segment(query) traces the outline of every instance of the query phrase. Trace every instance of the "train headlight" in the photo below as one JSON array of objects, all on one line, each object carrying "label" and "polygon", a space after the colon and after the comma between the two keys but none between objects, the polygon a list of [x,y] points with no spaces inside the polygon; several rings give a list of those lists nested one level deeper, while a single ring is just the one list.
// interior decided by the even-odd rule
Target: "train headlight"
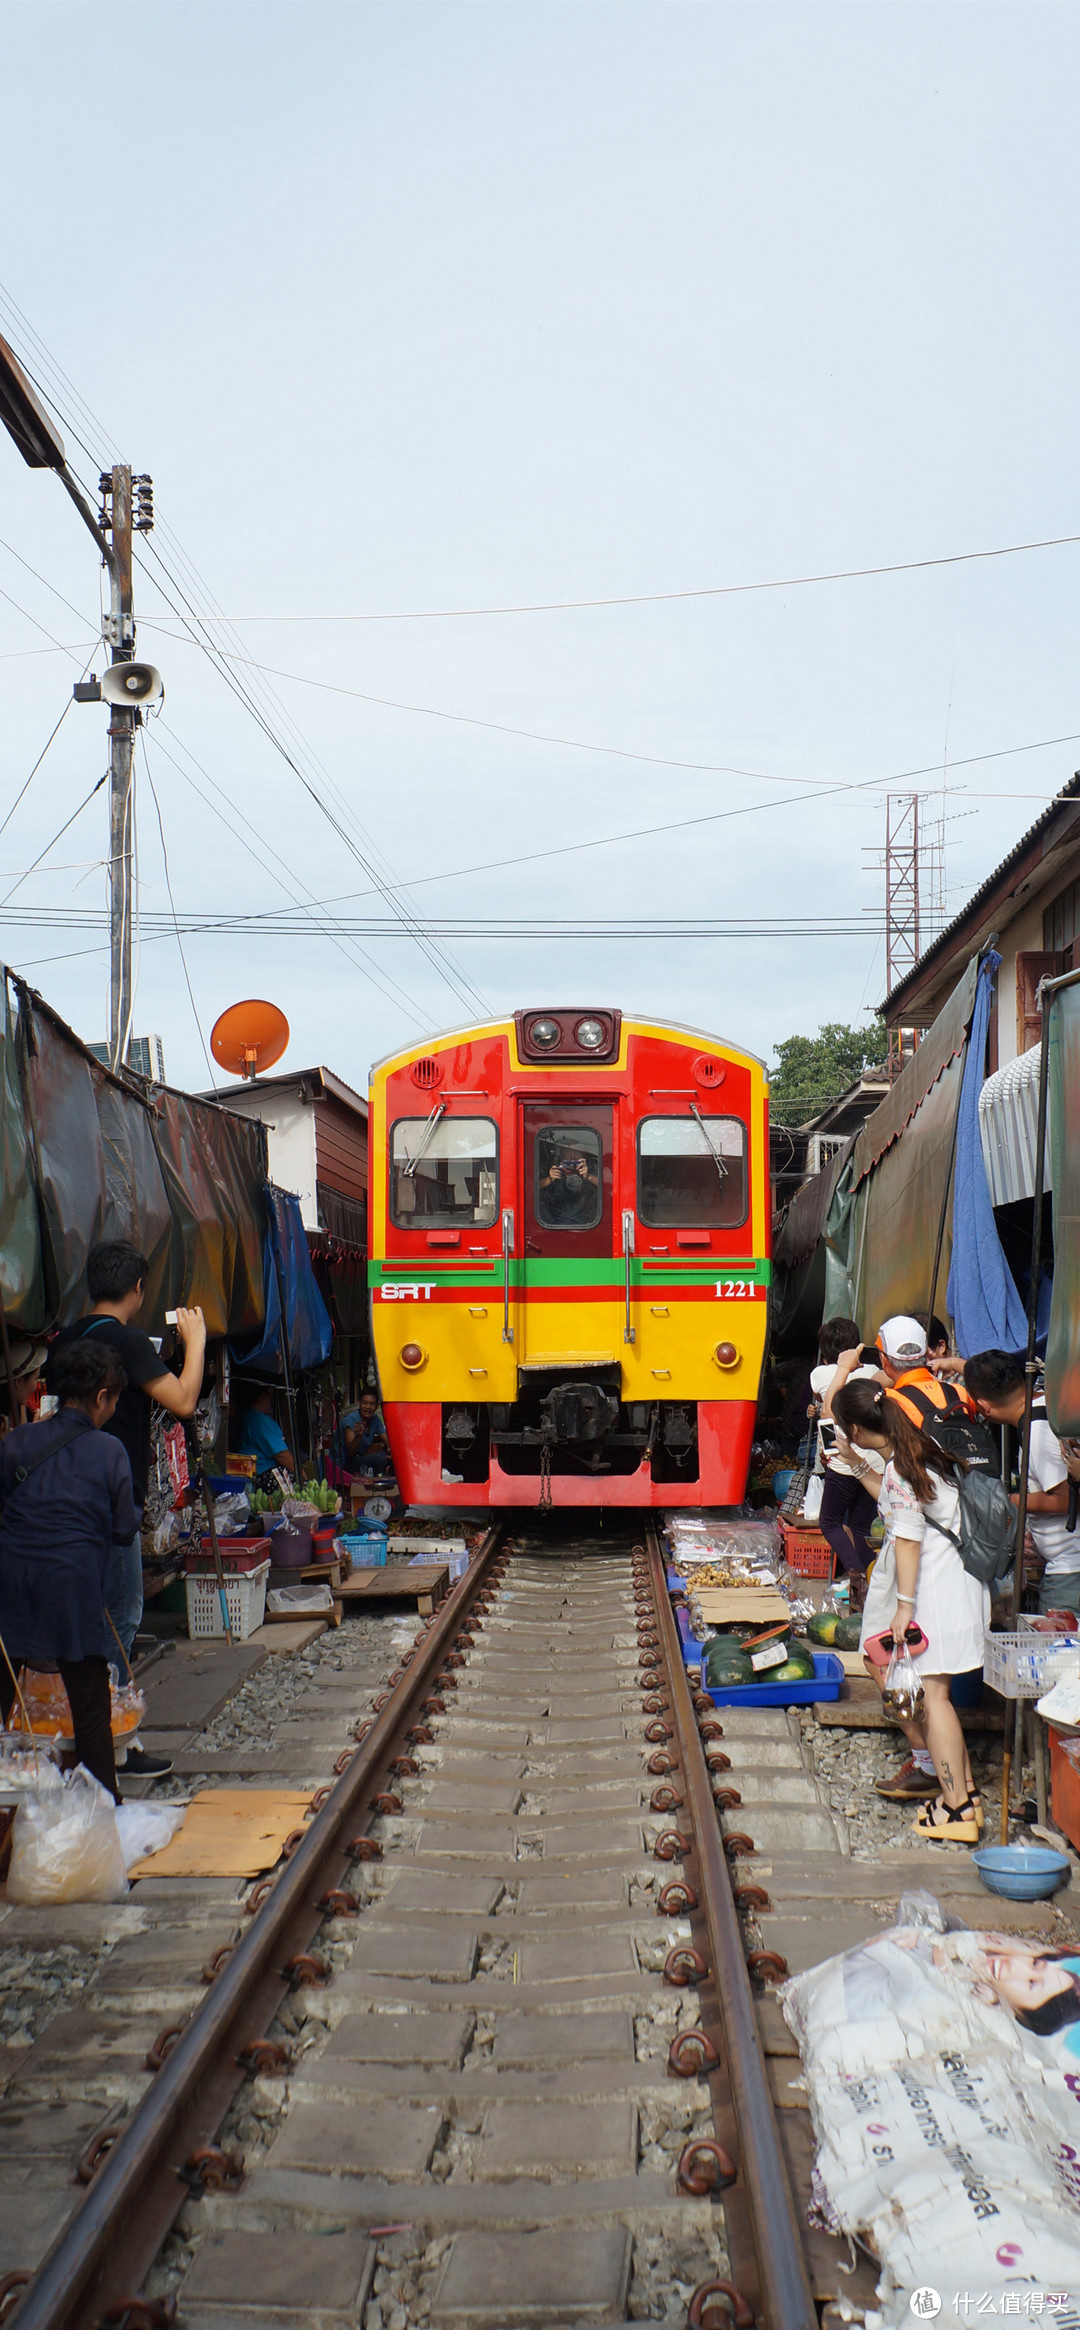
[{"label": "train headlight", "polygon": [[415,1371],[422,1367],[426,1360],[427,1355],[423,1347],[415,1342],[410,1342],[401,1348],[399,1355],[402,1366],[411,1371]]},{"label": "train headlight", "polygon": [[715,1347],[714,1356],[716,1362],[723,1370],[730,1370],[738,1364],[740,1357],[740,1353],[737,1347],[731,1342],[722,1342]]},{"label": "train headlight", "polygon": [[602,1022],[595,1018],[584,1018],[577,1023],[574,1032],[576,1041],[584,1050],[596,1050],[604,1047],[607,1041],[607,1031]]},{"label": "train headlight", "polygon": [[551,1018],[539,1018],[531,1023],[528,1033],[530,1044],[543,1050],[551,1050],[561,1043],[562,1032],[559,1022]]}]

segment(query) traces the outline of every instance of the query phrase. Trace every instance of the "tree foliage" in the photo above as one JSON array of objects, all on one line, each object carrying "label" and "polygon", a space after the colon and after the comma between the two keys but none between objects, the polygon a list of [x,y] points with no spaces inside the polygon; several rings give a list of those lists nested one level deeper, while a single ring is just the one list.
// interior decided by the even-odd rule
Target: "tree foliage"
[{"label": "tree foliage", "polygon": [[882,1056],[882,1034],[877,1028],[861,1030],[841,1023],[825,1023],[814,1037],[795,1035],[775,1044],[776,1063],[771,1072],[770,1112],[774,1122],[798,1126],[840,1095]]}]

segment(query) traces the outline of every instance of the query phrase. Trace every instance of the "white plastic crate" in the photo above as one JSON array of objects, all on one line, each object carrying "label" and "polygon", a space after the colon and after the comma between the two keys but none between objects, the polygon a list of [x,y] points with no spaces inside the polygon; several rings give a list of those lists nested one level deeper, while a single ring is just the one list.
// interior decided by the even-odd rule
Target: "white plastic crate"
[{"label": "white plastic crate", "polygon": [[1051,1635],[1027,1627],[1015,1632],[986,1633],[984,1640],[983,1670],[985,1682],[1005,1698],[1031,1700],[1041,1697],[1061,1672],[1074,1672],[1080,1660],[1080,1635]]},{"label": "white plastic crate", "polygon": [[[263,1624],[270,1559],[251,1572],[225,1578],[225,1592],[232,1633],[238,1639],[246,1639]],[[224,1637],[226,1631],[221,1610],[219,1586],[215,1575],[196,1575],[185,1578],[188,1638]]]}]

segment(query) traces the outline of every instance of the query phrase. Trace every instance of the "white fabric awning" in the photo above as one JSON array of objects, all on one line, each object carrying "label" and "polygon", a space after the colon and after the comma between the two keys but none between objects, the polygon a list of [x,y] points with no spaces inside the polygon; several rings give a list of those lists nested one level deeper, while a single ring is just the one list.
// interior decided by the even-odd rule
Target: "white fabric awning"
[{"label": "white fabric awning", "polygon": [[[981,1143],[992,1203],[996,1206],[1034,1197],[1040,1048],[1037,1044],[986,1079],[980,1092],[979,1107]],[[1043,1189],[1051,1189],[1050,1155],[1048,1138],[1044,1162]]]}]

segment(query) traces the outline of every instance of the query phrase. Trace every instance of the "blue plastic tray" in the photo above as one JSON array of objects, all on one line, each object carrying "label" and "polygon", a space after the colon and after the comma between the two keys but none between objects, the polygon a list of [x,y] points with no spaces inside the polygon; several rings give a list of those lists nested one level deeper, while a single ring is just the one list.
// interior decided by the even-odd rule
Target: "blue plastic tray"
[{"label": "blue plastic tray", "polygon": [[838,1699],[844,1678],[843,1662],[833,1652],[815,1650],[813,1654],[815,1677],[813,1682],[740,1685],[724,1689],[710,1688],[704,1680],[704,1659],[700,1660],[702,1688],[716,1706],[786,1706]]}]

